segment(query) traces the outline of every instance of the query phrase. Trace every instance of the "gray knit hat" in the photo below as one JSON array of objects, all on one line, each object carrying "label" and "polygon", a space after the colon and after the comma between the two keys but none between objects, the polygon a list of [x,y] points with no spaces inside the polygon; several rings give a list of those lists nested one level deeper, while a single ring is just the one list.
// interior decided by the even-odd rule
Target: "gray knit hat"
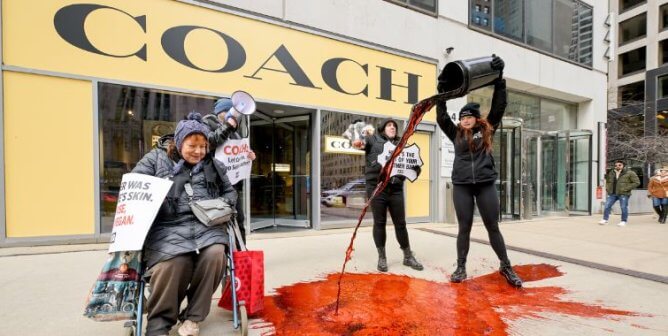
[{"label": "gray knit hat", "polygon": [[177,150],[180,154],[181,150],[181,147],[185,138],[192,134],[197,133],[204,135],[205,139],[210,130],[206,125],[202,123],[202,116],[196,112],[192,112],[188,114],[186,119],[181,121],[177,124],[174,136],[174,140],[176,145]]}]

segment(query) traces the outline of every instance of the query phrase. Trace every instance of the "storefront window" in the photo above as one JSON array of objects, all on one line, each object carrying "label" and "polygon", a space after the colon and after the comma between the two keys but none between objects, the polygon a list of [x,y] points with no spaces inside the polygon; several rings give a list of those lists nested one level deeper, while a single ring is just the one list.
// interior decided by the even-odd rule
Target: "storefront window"
[{"label": "storefront window", "polygon": [[212,110],[215,98],[181,94],[157,90],[103,83],[98,86],[98,96],[100,172],[100,193],[101,233],[111,232],[120,182],[123,174],[130,172],[139,160],[154,147],[161,136],[173,133],[177,121],[183,119],[190,111],[198,111],[204,115]]},{"label": "storefront window", "polygon": [[[367,199],[364,174],[365,164],[365,158],[364,151],[360,151],[350,148],[349,143],[342,135],[353,122],[358,120],[376,127],[382,122],[383,118],[364,116],[346,113],[323,111],[321,125],[322,134],[321,143],[321,223],[353,220],[358,218]],[[367,212],[365,219],[372,219],[371,213]]]},{"label": "storefront window", "polygon": [[[577,110],[577,106],[574,104],[565,103],[517,92],[508,91],[508,105],[505,112],[504,117],[519,118],[522,120],[522,127],[528,129],[546,131],[551,131],[572,129],[576,129]],[[493,88],[489,86],[484,88],[473,91],[468,96],[469,102],[478,102],[481,106],[481,113],[485,117],[491,108],[491,99],[493,92]]]}]

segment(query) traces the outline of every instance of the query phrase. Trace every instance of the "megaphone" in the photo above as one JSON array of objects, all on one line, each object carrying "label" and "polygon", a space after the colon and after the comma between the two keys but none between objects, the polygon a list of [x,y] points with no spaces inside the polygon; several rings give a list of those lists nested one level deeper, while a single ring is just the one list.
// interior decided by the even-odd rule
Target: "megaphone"
[{"label": "megaphone", "polygon": [[232,106],[228,112],[234,117],[238,124],[242,115],[250,115],[256,111],[256,103],[252,96],[248,93],[244,91],[236,91],[231,95],[230,99],[232,103]]}]

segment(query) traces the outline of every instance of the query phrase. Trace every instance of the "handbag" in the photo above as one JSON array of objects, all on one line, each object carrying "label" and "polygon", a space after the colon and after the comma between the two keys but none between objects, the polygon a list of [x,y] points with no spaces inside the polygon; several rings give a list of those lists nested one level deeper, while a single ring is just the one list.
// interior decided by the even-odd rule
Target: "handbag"
[{"label": "handbag", "polygon": [[[244,244],[236,222],[232,222],[231,225],[240,245],[240,250],[234,251],[232,253],[235,269],[235,278],[237,301],[244,301],[247,312],[250,316],[263,310],[264,306],[264,264],[263,251],[249,251]],[[231,282],[228,276],[223,287],[222,296],[218,303],[219,307],[229,310],[233,310],[231,286]]]},{"label": "handbag", "polygon": [[207,226],[214,226],[223,224],[231,220],[236,213],[236,209],[228,203],[225,199],[221,197],[213,199],[193,201],[192,199],[193,195],[193,190],[190,183],[186,183],[184,186],[186,192],[190,198],[190,207],[193,213],[198,219],[202,223]]},{"label": "handbag", "polygon": [[101,271],[97,279],[93,285],[87,297],[83,315],[96,321],[109,321],[130,320],[135,318],[137,305],[140,293],[139,288],[139,284],[141,268],[141,251],[119,251],[110,254]]}]

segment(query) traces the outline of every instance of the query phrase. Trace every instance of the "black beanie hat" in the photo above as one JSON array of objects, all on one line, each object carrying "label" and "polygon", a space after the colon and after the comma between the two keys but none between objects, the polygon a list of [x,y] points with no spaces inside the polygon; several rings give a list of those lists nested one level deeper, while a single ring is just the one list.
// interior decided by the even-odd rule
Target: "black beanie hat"
[{"label": "black beanie hat", "polygon": [[464,105],[460,111],[459,116],[459,120],[460,120],[464,117],[468,116],[472,116],[476,118],[480,118],[481,114],[480,113],[480,104],[478,103],[471,102]]}]

